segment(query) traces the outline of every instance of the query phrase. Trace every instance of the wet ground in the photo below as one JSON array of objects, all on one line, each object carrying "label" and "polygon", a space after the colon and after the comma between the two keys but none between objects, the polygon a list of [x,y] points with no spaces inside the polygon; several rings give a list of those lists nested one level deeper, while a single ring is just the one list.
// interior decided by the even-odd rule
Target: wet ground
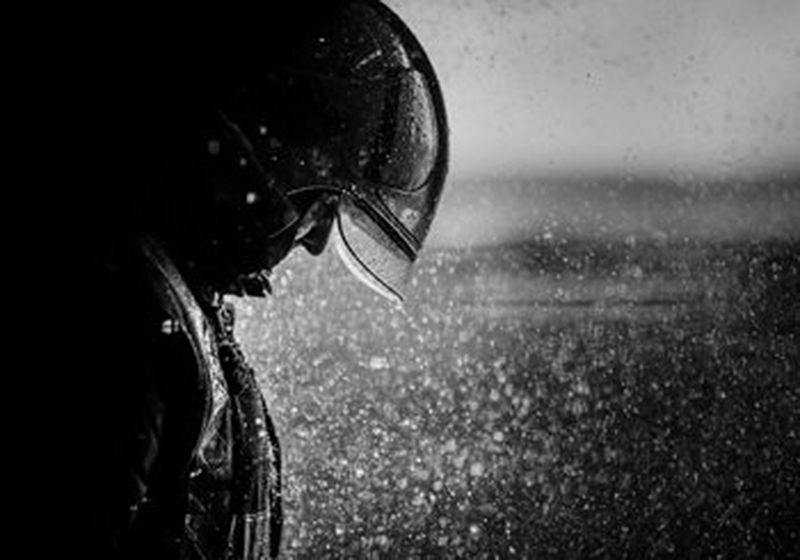
[{"label": "wet ground", "polygon": [[352,281],[333,256],[294,259],[276,275],[277,297],[265,302],[248,301],[240,306],[238,327],[250,356],[263,373],[263,385],[284,446],[286,523],[284,557],[446,557],[483,558],[798,557],[800,547],[800,245],[785,242],[697,243],[594,242],[542,240],[499,247],[431,251],[425,255],[403,311],[390,306]]}]

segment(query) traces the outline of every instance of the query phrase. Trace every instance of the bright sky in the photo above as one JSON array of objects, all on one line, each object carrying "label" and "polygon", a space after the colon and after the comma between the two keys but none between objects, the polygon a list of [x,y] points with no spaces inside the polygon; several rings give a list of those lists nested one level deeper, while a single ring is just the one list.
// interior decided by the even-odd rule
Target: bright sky
[{"label": "bright sky", "polygon": [[738,175],[800,166],[800,2],[795,0],[385,0],[405,20],[423,42],[439,72],[449,109],[453,145],[452,176],[470,176],[478,172],[529,172],[535,175],[569,171],[670,171]]}]

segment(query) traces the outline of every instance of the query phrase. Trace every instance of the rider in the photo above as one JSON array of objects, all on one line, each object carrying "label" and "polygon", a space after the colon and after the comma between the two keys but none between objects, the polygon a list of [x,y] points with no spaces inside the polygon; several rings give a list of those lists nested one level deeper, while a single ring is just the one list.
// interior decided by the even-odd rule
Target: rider
[{"label": "rider", "polygon": [[[232,312],[223,298],[226,294],[260,296],[271,291],[268,274],[297,245],[318,256],[333,234],[340,256],[360,280],[391,299],[398,299],[431,224],[444,183],[448,161],[447,124],[439,83],[424,50],[400,19],[377,0],[346,0],[315,3],[301,2],[264,20],[236,14],[235,36],[208,40],[202,31],[179,47],[167,49],[152,36],[141,35],[136,49],[119,49],[126,72],[105,74],[91,83],[102,86],[85,122],[98,145],[89,156],[93,170],[84,183],[92,205],[81,214],[81,267],[73,263],[76,302],[94,301],[91,314],[77,308],[69,340],[77,345],[91,340],[91,360],[85,360],[75,390],[79,440],[74,451],[82,461],[74,486],[84,514],[76,531],[84,549],[108,557],[255,558],[277,555],[280,533],[280,454],[275,432],[253,373],[232,335]],[[111,110],[121,118],[106,120]]]}]

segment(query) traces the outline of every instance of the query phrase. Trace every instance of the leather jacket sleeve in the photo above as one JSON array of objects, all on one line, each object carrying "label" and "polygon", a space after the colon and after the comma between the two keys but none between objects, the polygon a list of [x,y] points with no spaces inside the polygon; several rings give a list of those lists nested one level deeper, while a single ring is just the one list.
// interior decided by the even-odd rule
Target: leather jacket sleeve
[{"label": "leather jacket sleeve", "polygon": [[113,252],[98,260],[92,275],[87,275],[86,293],[90,295],[83,303],[83,309],[71,325],[82,337],[86,350],[86,362],[78,378],[74,404],[79,425],[75,451],[80,460],[74,495],[83,519],[78,528],[83,557],[124,558],[177,558],[184,519],[190,463],[208,408],[207,380],[199,369],[191,344],[184,329],[174,328],[174,318],[155,292],[139,254],[115,247]]}]

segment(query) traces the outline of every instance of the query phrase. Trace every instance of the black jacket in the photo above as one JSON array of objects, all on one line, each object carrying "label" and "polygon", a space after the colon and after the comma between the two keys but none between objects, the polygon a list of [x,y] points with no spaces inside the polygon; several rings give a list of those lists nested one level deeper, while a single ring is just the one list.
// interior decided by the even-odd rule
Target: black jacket
[{"label": "black jacket", "polygon": [[72,397],[79,426],[73,451],[81,463],[73,494],[86,521],[77,529],[78,555],[111,558],[264,558],[277,553],[281,526],[280,499],[280,457],[275,432],[254,375],[233,337],[231,309],[199,302],[165,251],[154,241],[107,235],[90,252],[80,271],[83,309],[71,326],[85,335],[87,359]]}]

